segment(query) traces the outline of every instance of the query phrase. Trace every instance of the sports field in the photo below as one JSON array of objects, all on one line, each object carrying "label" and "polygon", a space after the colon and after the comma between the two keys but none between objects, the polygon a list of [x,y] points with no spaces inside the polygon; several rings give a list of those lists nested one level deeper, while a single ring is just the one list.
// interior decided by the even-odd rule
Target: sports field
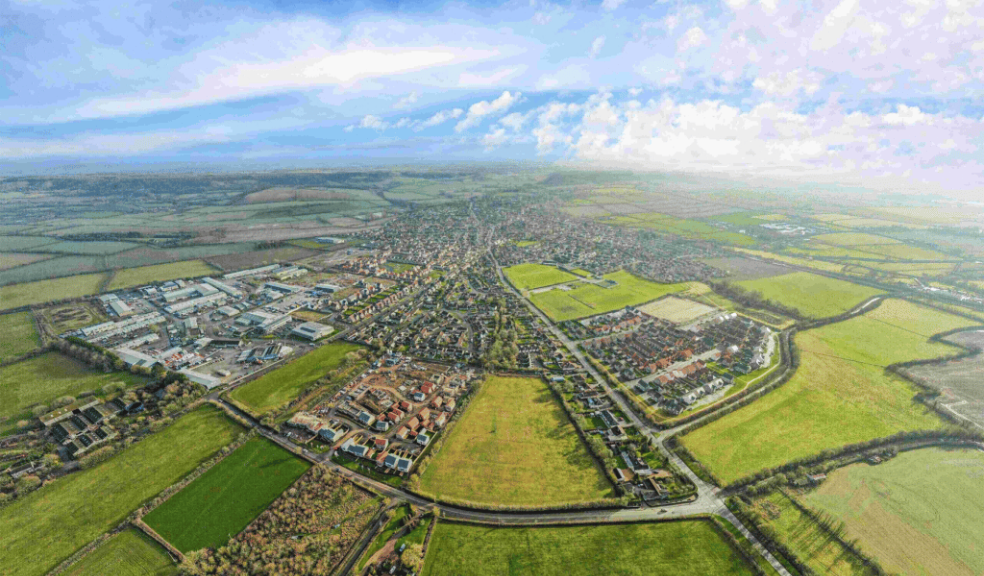
[{"label": "sports field", "polygon": [[163,548],[144,534],[131,527],[110,538],[82,559],[63,572],[67,576],[170,576],[178,574],[177,567]]},{"label": "sports field", "polygon": [[981,483],[984,478],[984,452],[965,450],[923,449],[903,453],[888,462],[875,466],[856,464],[834,471],[818,489],[804,497],[808,505],[829,513],[846,524],[848,539],[858,539],[861,549],[875,557],[886,571],[893,573],[968,576],[984,574],[984,490]]},{"label": "sports field", "polygon": [[604,276],[604,279],[614,281],[616,286],[606,288],[588,283],[579,283],[572,290],[566,291],[557,289],[532,294],[529,299],[553,320],[560,321],[586,317],[652,301],[665,295],[686,290],[691,286],[687,283],[663,284],[648,281],[637,277],[626,271],[618,271]]},{"label": "sports field", "polygon": [[109,460],[91,469],[72,474],[0,509],[0,532],[4,537],[0,553],[0,563],[6,576],[43,575],[77,550],[124,520],[129,513],[192,470],[221,447],[231,442],[242,429],[215,407],[206,405],[182,417],[165,429],[133,445]]},{"label": "sports field", "polygon": [[578,276],[559,269],[555,267],[532,263],[525,263],[502,269],[514,287],[520,290],[527,290],[567,282],[578,279]]},{"label": "sports field", "polygon": [[648,315],[675,323],[687,323],[715,311],[715,308],[693,301],[670,296],[645,305],[638,309]]},{"label": "sports field", "polygon": [[524,528],[499,528],[438,521],[427,552],[423,574],[427,576],[497,576],[501,575],[574,576],[605,574],[649,576],[688,574],[753,574],[746,562],[722,538],[710,522],[698,521],[634,524]]},{"label": "sports field", "polygon": [[200,260],[189,260],[185,261],[123,269],[116,272],[107,287],[107,291],[116,290],[129,287],[181,278],[189,278],[209,275],[216,273],[215,269]]},{"label": "sports field", "polygon": [[[29,311],[0,316],[0,355],[0,362],[20,356],[40,346],[41,342],[35,327],[33,316]],[[0,380],[0,387],[4,386]]]},{"label": "sports field", "polygon": [[178,493],[144,517],[144,521],[159,534],[183,553],[208,547],[219,547],[240,532],[311,466],[307,462],[296,457],[267,439],[257,437],[251,439]]},{"label": "sports field", "polygon": [[818,524],[795,507],[787,497],[778,491],[754,501],[754,509],[761,514],[762,521],[774,530],[779,540],[797,556],[799,560],[819,574],[835,576],[864,576],[870,574],[851,553],[838,542],[823,531]]},{"label": "sports field", "polygon": [[846,312],[868,299],[881,293],[882,291],[840,280],[805,272],[795,272],[769,278],[741,281],[736,283],[748,290],[761,293],[765,299],[798,309],[804,315],[815,318],[821,318],[833,316]]},{"label": "sports field", "polygon": [[122,382],[128,385],[144,382],[144,378],[125,372],[116,372],[106,373],[92,369],[82,362],[56,352],[48,352],[40,356],[5,366],[0,368],[0,419],[7,418],[18,414],[35,404],[41,403],[45,404],[59,397],[67,395],[74,396],[81,392],[95,390],[109,383]]},{"label": "sports field", "polygon": [[323,346],[232,391],[230,397],[246,406],[256,413],[261,415],[286,405],[295,398],[307,387],[341,365],[347,353],[361,349],[358,345],[342,342],[333,342]]},{"label": "sports field", "polygon": [[0,310],[11,309],[34,304],[97,294],[105,277],[104,273],[95,273],[72,276],[39,281],[8,285],[0,287]]},{"label": "sports field", "polygon": [[958,351],[953,347],[927,341],[933,334],[973,324],[968,320],[942,313],[901,300],[892,299],[862,316],[797,334],[796,345],[801,350],[801,366],[789,382],[752,403],[683,437],[682,441],[696,457],[726,483],[766,468],[849,444],[887,436],[900,431],[938,428],[942,422],[932,411],[912,399],[917,390],[902,379],[886,374],[884,367],[897,362],[951,355]]},{"label": "sports field", "polygon": [[573,425],[544,382],[539,379],[494,376],[486,382],[421,478],[421,491],[441,498],[488,504],[547,506],[598,500],[611,496],[612,488],[578,436]]}]

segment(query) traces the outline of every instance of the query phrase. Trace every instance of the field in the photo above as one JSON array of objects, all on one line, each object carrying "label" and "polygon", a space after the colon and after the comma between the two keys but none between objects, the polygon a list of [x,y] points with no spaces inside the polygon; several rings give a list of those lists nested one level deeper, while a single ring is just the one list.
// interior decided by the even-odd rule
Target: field
[{"label": "field", "polygon": [[555,267],[532,263],[526,263],[513,266],[503,269],[504,273],[512,284],[519,290],[527,290],[576,280],[578,277]]},{"label": "field", "polygon": [[0,316],[0,335],[0,361],[5,361],[22,355],[40,346],[41,342],[36,330],[33,317],[30,312],[19,312],[21,313],[9,314]]},{"label": "field", "polygon": [[[981,374],[984,374],[984,354],[979,353],[971,357],[945,363],[920,366],[907,369],[907,373],[923,383],[939,389],[942,393],[941,402],[948,405],[951,411],[955,412],[984,428],[984,388],[981,384]],[[984,349],[984,330],[960,333],[949,336],[945,340],[971,348]]]},{"label": "field", "polygon": [[0,368],[0,420],[19,414],[34,404],[50,402],[56,398],[67,395],[73,396],[86,391],[95,390],[113,382],[123,382],[129,385],[140,382],[144,382],[144,378],[125,372],[106,373],[91,369],[82,362],[56,352],[49,352],[37,357],[5,366]]},{"label": "field", "polygon": [[775,532],[779,536],[779,540],[791,550],[804,563],[818,574],[837,576],[861,576],[867,573],[855,557],[838,542],[825,533],[814,521],[799,510],[786,496],[778,491],[755,501],[755,509],[762,514],[766,522]]},{"label": "field", "polygon": [[79,275],[25,283],[7,285],[0,287],[0,310],[11,309],[34,304],[97,294],[105,277],[102,273]]},{"label": "field", "polygon": [[868,299],[883,292],[876,289],[805,272],[796,272],[766,279],[739,281],[738,285],[748,290],[760,292],[766,299],[798,309],[804,315],[816,318],[830,317],[846,312]]},{"label": "field", "polygon": [[734,281],[764,278],[788,273],[790,269],[786,267],[741,257],[722,257],[701,260],[705,263],[727,273],[729,278]]},{"label": "field", "polygon": [[305,388],[326,375],[330,371],[341,365],[347,353],[361,349],[358,345],[341,342],[332,342],[319,348],[236,389],[229,394],[231,398],[241,403],[256,413],[261,415],[286,405],[300,394]]},{"label": "field", "polygon": [[935,413],[912,399],[917,391],[910,384],[885,372],[883,367],[897,362],[951,355],[957,351],[953,347],[927,341],[930,335],[971,324],[968,320],[935,311],[901,300],[888,300],[862,316],[797,334],[796,345],[801,351],[801,366],[788,383],[750,404],[683,437],[683,444],[726,484],[760,470],[849,444],[887,436],[900,431],[938,428],[941,422]]},{"label": "field", "polygon": [[572,424],[545,384],[537,378],[491,377],[482,388],[422,476],[421,491],[438,497],[487,504],[546,506],[603,499],[611,495],[611,487],[579,438]]},{"label": "field", "polygon": [[233,536],[241,531],[309,468],[310,464],[296,457],[267,439],[258,437],[251,439],[178,493],[143,518],[147,524],[183,553],[207,547],[217,547],[223,545]]},{"label": "field", "polygon": [[984,510],[984,492],[981,488],[981,480],[984,476],[984,453],[977,451],[950,451],[939,449],[924,449],[903,453],[889,462],[876,466],[857,464],[834,471],[820,487],[804,498],[810,506],[829,513],[846,524],[848,539],[858,539],[861,549],[875,557],[886,571],[893,573],[972,576],[984,573],[984,524],[980,521]]},{"label": "field", "polygon": [[687,323],[715,311],[715,308],[699,303],[671,296],[670,296],[640,307],[639,310],[649,315],[675,323]]},{"label": "field", "polygon": [[38,247],[54,243],[56,240],[51,238],[36,236],[0,236],[0,251],[5,252],[15,252]]},{"label": "field", "polygon": [[580,283],[570,290],[552,290],[532,294],[529,300],[555,321],[569,320],[608,312],[629,306],[634,306],[652,301],[665,295],[683,291],[691,287],[688,283],[668,284],[655,283],[637,277],[626,271],[618,271],[604,276],[604,279],[615,281],[617,285],[610,288],[604,288],[588,283]]},{"label": "field", "polygon": [[116,271],[106,290],[111,291],[150,283],[182,278],[189,278],[213,274],[217,271],[199,259],[187,261],[123,269]]},{"label": "field", "polygon": [[428,576],[467,576],[504,575],[583,576],[599,574],[640,575],[715,574],[753,574],[744,560],[726,543],[708,521],[662,523],[524,528],[503,528],[439,522],[435,528],[427,554],[423,575]]},{"label": "field", "polygon": [[109,574],[116,576],[171,576],[177,574],[177,568],[165,550],[147,536],[131,527],[110,538],[81,560],[61,573],[67,576],[101,576]]},{"label": "field", "polygon": [[43,254],[19,253],[0,253],[0,271],[19,266],[45,260],[51,258],[51,255]]},{"label": "field", "polygon": [[0,533],[4,534],[4,546],[0,548],[0,566],[4,566],[5,576],[43,575],[78,549],[124,520],[129,513],[192,470],[221,447],[231,442],[242,429],[215,407],[205,406],[178,419],[168,428],[133,445],[116,456],[94,468],[70,475],[0,509]]},{"label": "field", "polygon": [[609,218],[602,221],[625,226],[643,228],[701,240],[713,240],[730,244],[745,246],[755,244],[755,240],[749,236],[721,229],[700,221],[678,218],[667,214],[655,213],[637,213]]},{"label": "field", "polygon": [[94,306],[87,302],[77,302],[68,304],[58,305],[43,309],[42,315],[55,334],[59,334],[102,322],[106,320],[106,316]]}]

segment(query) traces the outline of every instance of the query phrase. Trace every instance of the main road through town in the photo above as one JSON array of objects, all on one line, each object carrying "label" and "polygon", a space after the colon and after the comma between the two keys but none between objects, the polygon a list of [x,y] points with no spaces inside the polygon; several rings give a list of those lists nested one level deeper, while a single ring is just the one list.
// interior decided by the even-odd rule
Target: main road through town
[{"label": "main road through town", "polygon": [[703,481],[674,453],[665,446],[665,441],[679,431],[679,427],[656,432],[631,409],[621,395],[614,393],[607,381],[585,357],[579,348],[545,315],[507,281],[491,250],[493,236],[490,232],[488,253],[493,262],[501,282],[525,304],[543,322],[621,409],[635,426],[655,443],[663,455],[679,469],[697,488],[697,495],[694,501],[657,507],[621,508],[594,510],[548,510],[531,512],[503,510],[479,510],[438,502],[369,478],[331,461],[331,453],[317,453],[299,447],[285,436],[262,424],[215,392],[207,396],[252,424],[260,433],[288,450],[325,467],[363,487],[381,495],[428,509],[439,509],[444,518],[512,526],[526,526],[586,523],[622,523],[696,517],[717,516],[739,530],[759,554],[782,576],[791,576],[785,568],[728,509],[717,488]]}]

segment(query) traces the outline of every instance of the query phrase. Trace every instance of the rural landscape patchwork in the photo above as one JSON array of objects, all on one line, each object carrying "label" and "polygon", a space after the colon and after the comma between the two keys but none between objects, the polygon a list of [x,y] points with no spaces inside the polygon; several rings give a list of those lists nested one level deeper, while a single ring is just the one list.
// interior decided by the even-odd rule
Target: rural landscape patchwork
[{"label": "rural landscape patchwork", "polygon": [[10,576],[130,574],[769,574],[983,574],[984,570],[984,339],[984,208],[939,197],[897,206],[890,195],[868,198],[837,192],[694,191],[690,181],[641,173],[522,168],[450,167],[439,169],[282,171],[237,178],[214,175],[25,177],[3,179],[0,381],[0,572]]}]

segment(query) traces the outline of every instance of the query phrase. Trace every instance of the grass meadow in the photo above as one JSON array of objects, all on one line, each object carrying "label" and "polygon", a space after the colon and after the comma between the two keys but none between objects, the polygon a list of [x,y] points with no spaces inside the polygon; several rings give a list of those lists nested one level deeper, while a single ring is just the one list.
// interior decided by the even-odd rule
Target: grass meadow
[{"label": "grass meadow", "polygon": [[120,576],[172,576],[178,573],[177,567],[163,548],[144,534],[134,528],[129,528],[111,537],[81,560],[62,572],[66,576],[103,576],[107,575]]},{"label": "grass meadow", "polygon": [[92,369],[85,364],[75,359],[56,352],[48,352],[37,357],[0,367],[0,420],[19,414],[29,407],[39,403],[45,404],[59,397],[94,390],[113,382],[123,382],[128,385],[145,382],[144,378],[125,372],[116,372],[106,373]]},{"label": "grass meadow", "polygon": [[577,280],[578,276],[551,266],[533,263],[525,263],[502,269],[514,287],[520,290],[527,290]]},{"label": "grass meadow", "polygon": [[131,446],[109,460],[93,468],[70,475],[0,509],[0,533],[4,536],[0,556],[5,576],[43,575],[77,550],[120,523],[136,508],[179,480],[220,448],[233,440],[243,430],[216,407],[206,405],[176,420],[171,426]]},{"label": "grass meadow", "polygon": [[[28,312],[19,312],[21,313],[9,314],[0,316],[0,335],[0,361],[5,361],[22,355],[40,346],[41,342],[37,332],[32,314]],[[0,380],[0,387],[4,386]],[[2,408],[0,408],[0,414],[2,414]]]},{"label": "grass meadow", "polygon": [[310,465],[267,439],[257,437],[251,439],[178,493],[142,518],[148,525],[183,553],[208,547],[219,547],[240,532],[305,472]]},{"label": "grass meadow", "polygon": [[797,309],[806,316],[817,318],[831,317],[848,311],[857,305],[883,292],[876,289],[806,272],[795,272],[770,278],[741,281],[736,284],[748,290],[760,292],[765,298]]},{"label": "grass meadow", "polygon": [[236,389],[229,393],[230,398],[242,404],[255,413],[261,415],[286,405],[302,393],[305,388],[341,365],[347,353],[360,349],[359,345],[342,342],[332,342],[316,349]]},{"label": "grass meadow", "polygon": [[724,482],[729,483],[754,472],[845,445],[887,436],[900,431],[938,428],[942,422],[933,412],[913,399],[916,389],[906,381],[886,373],[884,367],[897,362],[938,357],[956,353],[953,347],[927,341],[932,334],[974,324],[968,320],[919,306],[907,301],[891,299],[861,316],[797,334],[795,342],[801,353],[801,365],[789,382],[752,403],[683,437],[682,441],[692,453]]},{"label": "grass meadow", "polygon": [[493,376],[486,382],[448,437],[444,445],[421,476],[421,491],[439,498],[473,502],[487,505],[552,506],[575,502],[593,501],[612,496],[612,488],[578,436],[573,425],[544,382],[536,378]]},{"label": "grass meadow", "polygon": [[980,521],[984,513],[984,491],[980,485],[984,474],[984,453],[977,451],[957,451],[932,448],[902,453],[891,461],[875,466],[856,464],[834,471],[820,487],[805,497],[807,505],[828,513],[846,524],[847,539],[858,539],[861,549],[875,557],[886,570],[893,573],[968,576],[984,574],[984,524]]},{"label": "grass meadow", "polygon": [[123,269],[115,272],[106,290],[111,291],[129,287],[181,278],[189,278],[215,274],[216,270],[201,260],[185,261]]},{"label": "grass meadow", "polygon": [[105,273],[95,273],[8,285],[0,287],[0,310],[4,310],[59,300],[97,294],[105,278]]},{"label": "grass meadow", "polygon": [[556,290],[532,294],[529,299],[554,321],[563,321],[595,315],[652,301],[665,295],[684,291],[691,287],[689,283],[664,284],[652,282],[637,277],[626,271],[618,271],[604,276],[605,279],[615,281],[617,285],[611,288],[604,288],[588,283],[580,283],[573,289],[568,291]]},{"label": "grass meadow", "polygon": [[516,528],[493,527],[440,522],[435,527],[426,557],[423,576],[491,576],[495,575],[580,576],[607,574],[650,576],[688,574],[741,575],[754,573],[708,521],[622,524],[602,526],[579,526]]},{"label": "grass meadow", "polygon": [[767,496],[755,500],[754,505],[763,516],[767,525],[773,529],[779,540],[797,556],[799,560],[819,574],[834,576],[864,576],[871,573],[860,564],[857,558],[837,541],[824,532],[816,522],[797,509],[787,496],[779,492],[775,492]]}]

